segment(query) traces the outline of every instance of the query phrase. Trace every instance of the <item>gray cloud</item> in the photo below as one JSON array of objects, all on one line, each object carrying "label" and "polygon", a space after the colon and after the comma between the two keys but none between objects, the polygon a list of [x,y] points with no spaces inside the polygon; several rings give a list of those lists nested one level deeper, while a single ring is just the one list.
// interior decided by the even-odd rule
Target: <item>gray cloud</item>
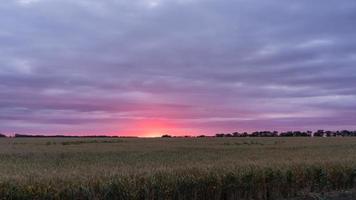
[{"label": "gray cloud", "polygon": [[[141,0],[137,1],[117,0],[98,1],[92,0],[20,0],[16,1],[6,0],[0,6],[0,132],[94,133],[135,133],[134,123],[144,121],[165,121],[166,126],[156,131],[169,131],[179,134],[191,134],[199,132],[213,133],[217,131],[268,129],[284,130],[289,129],[315,129],[325,127],[331,129],[356,128],[356,124],[351,110],[356,107],[356,67],[356,30],[353,25],[356,18],[356,3],[352,1],[289,1],[275,0],[266,2],[240,0],[234,1],[222,0]],[[136,129],[138,135],[143,130]]]}]

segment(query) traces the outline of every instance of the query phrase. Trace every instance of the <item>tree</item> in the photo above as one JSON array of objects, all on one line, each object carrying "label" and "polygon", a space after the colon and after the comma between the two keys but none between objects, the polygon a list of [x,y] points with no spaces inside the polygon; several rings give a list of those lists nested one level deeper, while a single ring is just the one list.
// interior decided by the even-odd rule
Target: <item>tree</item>
[{"label": "tree", "polygon": [[224,135],[226,136],[224,137],[233,137],[233,135],[229,133]]},{"label": "tree", "polygon": [[225,134],[223,133],[219,133],[215,134],[215,137],[224,137]]},{"label": "tree", "polygon": [[289,132],[284,132],[280,133],[280,136],[283,137],[292,137],[293,136],[293,132],[291,131],[287,131]]},{"label": "tree", "polygon": [[315,135],[313,136],[318,137],[324,137],[325,132],[323,131],[325,130],[319,130],[313,134]]},{"label": "tree", "polygon": [[232,133],[233,137],[240,137],[241,134],[238,132],[234,132]]},{"label": "tree", "polygon": [[165,134],[160,137],[164,138],[171,138],[173,136],[166,134]]},{"label": "tree", "polygon": [[200,136],[196,136],[199,138],[207,137],[204,135],[198,135]]}]

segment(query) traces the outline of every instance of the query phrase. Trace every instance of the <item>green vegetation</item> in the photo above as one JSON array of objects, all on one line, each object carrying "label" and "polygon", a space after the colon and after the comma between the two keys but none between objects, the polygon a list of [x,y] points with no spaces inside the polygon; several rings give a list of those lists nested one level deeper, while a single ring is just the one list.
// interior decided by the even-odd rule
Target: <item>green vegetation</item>
[{"label": "green vegetation", "polygon": [[206,138],[167,138],[145,139],[132,138],[128,139],[106,138],[6,138],[0,139],[0,199],[153,199],[175,199],[179,200],[190,199],[218,200],[223,199],[255,199],[260,200],[294,198],[301,195],[326,193],[356,189],[356,137],[344,138],[340,137],[330,138]]}]

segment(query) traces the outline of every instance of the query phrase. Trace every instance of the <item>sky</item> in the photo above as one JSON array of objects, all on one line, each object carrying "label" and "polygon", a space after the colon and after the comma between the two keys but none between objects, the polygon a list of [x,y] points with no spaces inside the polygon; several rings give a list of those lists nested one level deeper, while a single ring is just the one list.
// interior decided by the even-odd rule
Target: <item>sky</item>
[{"label": "sky", "polygon": [[356,0],[271,0],[267,1],[255,0],[15,0],[2,0],[0,6],[0,132],[4,133],[113,135],[128,136],[158,136],[163,134],[184,135],[214,134],[220,132],[267,130],[324,130],[356,129]]}]

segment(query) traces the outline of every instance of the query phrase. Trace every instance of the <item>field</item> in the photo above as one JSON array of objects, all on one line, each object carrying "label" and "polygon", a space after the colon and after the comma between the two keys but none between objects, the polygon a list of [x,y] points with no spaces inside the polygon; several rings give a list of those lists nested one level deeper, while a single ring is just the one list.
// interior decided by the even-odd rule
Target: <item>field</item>
[{"label": "field", "polygon": [[338,138],[157,138],[153,139],[121,138],[10,138],[0,139],[0,199],[160,199],[205,199],[210,200],[231,199],[293,199],[299,196],[347,191],[352,191],[356,186],[356,138],[352,137]]}]

